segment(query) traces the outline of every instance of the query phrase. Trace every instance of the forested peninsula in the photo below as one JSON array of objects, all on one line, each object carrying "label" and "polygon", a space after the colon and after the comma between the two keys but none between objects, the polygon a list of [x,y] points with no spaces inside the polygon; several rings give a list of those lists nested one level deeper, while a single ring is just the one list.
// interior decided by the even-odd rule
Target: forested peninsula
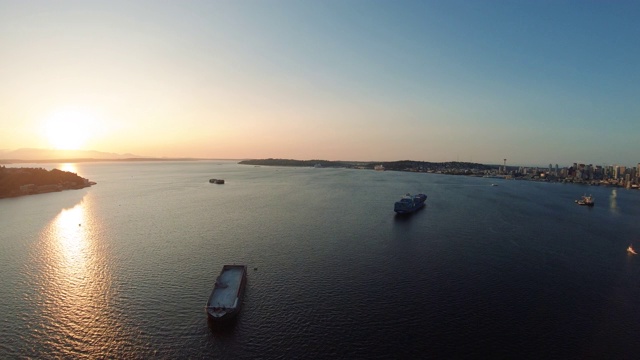
[{"label": "forested peninsula", "polygon": [[0,198],[14,197],[19,196],[83,188],[96,184],[74,173],[56,169],[48,170],[41,168],[8,168],[4,166],[0,166]]},{"label": "forested peninsula", "polygon": [[422,172],[437,172],[450,174],[469,175],[491,170],[497,168],[496,166],[465,162],[439,162],[441,163],[418,161],[406,160],[383,162],[364,162],[344,161],[310,160],[276,159],[271,158],[267,159],[253,159],[240,161],[239,164],[259,166],[284,166],[307,167],[323,167],[344,168],[365,169],[399,171]]}]

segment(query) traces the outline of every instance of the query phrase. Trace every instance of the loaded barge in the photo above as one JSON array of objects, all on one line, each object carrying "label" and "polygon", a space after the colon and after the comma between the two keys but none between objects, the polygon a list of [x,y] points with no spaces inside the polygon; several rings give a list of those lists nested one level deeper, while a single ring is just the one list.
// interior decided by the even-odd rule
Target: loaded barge
[{"label": "loaded barge", "polygon": [[205,309],[209,320],[216,322],[222,322],[230,320],[236,317],[240,310],[242,303],[246,282],[247,265],[224,265],[222,270],[217,278]]}]

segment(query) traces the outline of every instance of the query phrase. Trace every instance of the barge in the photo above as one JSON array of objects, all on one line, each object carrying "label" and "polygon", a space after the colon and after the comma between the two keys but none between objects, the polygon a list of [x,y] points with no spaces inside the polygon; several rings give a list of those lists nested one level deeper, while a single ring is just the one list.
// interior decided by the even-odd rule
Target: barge
[{"label": "barge", "polygon": [[221,272],[217,278],[210,296],[207,302],[205,309],[209,320],[215,322],[224,322],[235,318],[240,311],[246,284],[247,265],[224,265]]}]

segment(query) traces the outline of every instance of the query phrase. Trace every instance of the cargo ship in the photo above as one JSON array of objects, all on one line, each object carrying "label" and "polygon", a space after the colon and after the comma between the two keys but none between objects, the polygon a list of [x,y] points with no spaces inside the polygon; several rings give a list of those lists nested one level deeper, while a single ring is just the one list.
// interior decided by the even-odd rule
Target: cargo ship
[{"label": "cargo ship", "polygon": [[423,194],[412,195],[408,193],[402,197],[400,201],[395,202],[394,211],[399,214],[404,214],[413,212],[423,207],[427,198],[427,195]]},{"label": "cargo ship", "polygon": [[243,299],[244,292],[246,284],[247,265],[224,265],[221,272],[217,278],[205,309],[209,320],[215,322],[224,322],[235,318],[240,311]]}]

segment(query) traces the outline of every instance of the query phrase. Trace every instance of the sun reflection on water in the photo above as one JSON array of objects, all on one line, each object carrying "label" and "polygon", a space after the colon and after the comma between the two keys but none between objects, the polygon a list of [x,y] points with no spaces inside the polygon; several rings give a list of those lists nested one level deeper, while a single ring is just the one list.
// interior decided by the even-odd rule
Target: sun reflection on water
[{"label": "sun reflection on water", "polygon": [[65,277],[74,281],[82,279],[83,275],[87,273],[87,259],[90,253],[89,243],[91,240],[87,233],[87,225],[82,229],[82,224],[85,219],[84,207],[80,204],[71,209],[66,209],[62,211],[54,222],[53,234],[58,241],[61,268],[67,276]]},{"label": "sun reflection on water", "polygon": [[62,163],[64,164],[60,164],[59,168],[60,170],[69,172],[76,173],[77,175],[78,171],[76,165],[77,164],[71,163]]},{"label": "sun reflection on water", "polygon": [[64,209],[49,224],[42,234],[38,247],[35,251],[38,271],[35,275],[39,291],[34,300],[37,305],[36,311],[40,311],[44,322],[39,330],[47,334],[47,339],[56,339],[43,345],[45,354],[50,352],[67,357],[85,356],[89,354],[100,357],[114,354],[114,349],[121,347],[127,342],[126,329],[123,318],[114,303],[117,298],[116,287],[113,283],[106,250],[99,240],[101,224],[91,215],[91,202],[84,199],[72,208]]}]

